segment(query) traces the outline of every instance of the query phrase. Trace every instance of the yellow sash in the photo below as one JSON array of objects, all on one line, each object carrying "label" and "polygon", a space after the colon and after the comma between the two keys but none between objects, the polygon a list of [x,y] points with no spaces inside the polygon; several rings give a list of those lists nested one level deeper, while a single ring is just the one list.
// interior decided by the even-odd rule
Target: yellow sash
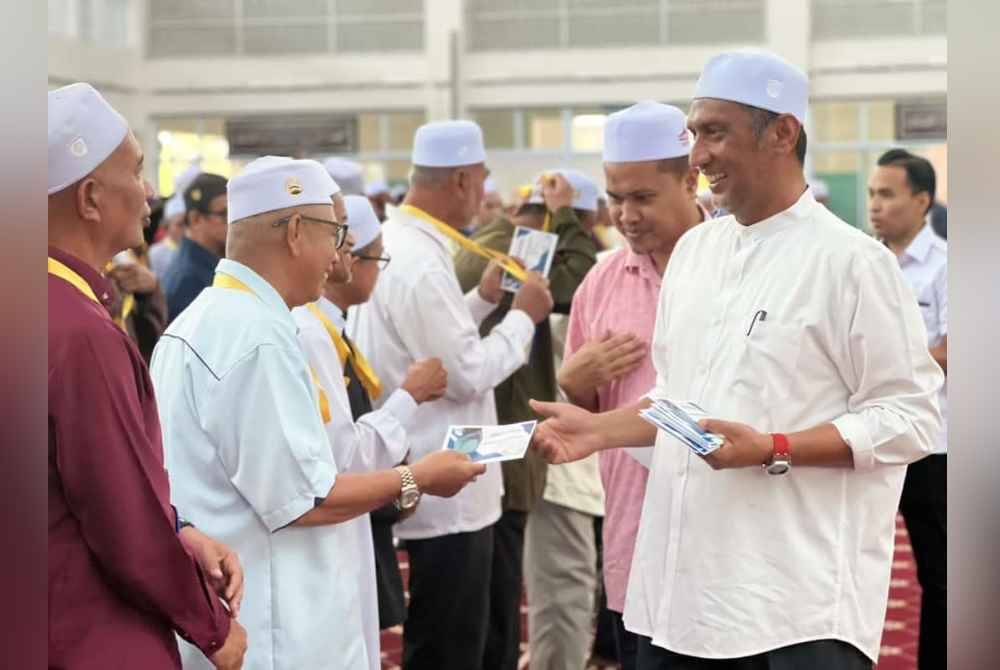
[{"label": "yellow sash", "polygon": [[[330,337],[338,354],[342,367],[349,359],[359,380],[372,401],[376,400],[382,395],[382,388],[381,383],[373,369],[362,353],[355,348],[348,345],[337,328],[315,303],[309,303],[307,309],[320,320]],[[349,382],[349,378],[345,377],[345,383]]]},{"label": "yellow sash", "polygon": [[[127,332],[126,321],[129,315],[134,308],[135,304],[135,296],[131,293],[122,293],[121,314],[112,318],[114,321],[122,330]],[[105,266],[105,274],[112,269],[114,263],[110,262]]]},{"label": "yellow sash", "polygon": [[[219,272],[215,274],[212,286],[222,288],[242,291],[256,296],[253,290],[240,280],[230,275]],[[312,380],[318,392],[320,413],[324,424],[331,422],[331,416],[328,399],[325,392],[321,386],[317,375],[314,370],[310,367],[310,372]]]},{"label": "yellow sash", "polygon": [[402,204],[399,209],[430,224],[461,248],[490,260],[495,260],[503,269],[522,282],[527,281],[527,275],[524,269],[512,258],[507,254],[486,248],[455,230],[426,212],[409,204]]},{"label": "yellow sash", "polygon": [[77,273],[61,262],[48,256],[48,274],[56,276],[66,281],[72,285],[87,297],[97,304],[101,304],[97,298],[89,284]]}]

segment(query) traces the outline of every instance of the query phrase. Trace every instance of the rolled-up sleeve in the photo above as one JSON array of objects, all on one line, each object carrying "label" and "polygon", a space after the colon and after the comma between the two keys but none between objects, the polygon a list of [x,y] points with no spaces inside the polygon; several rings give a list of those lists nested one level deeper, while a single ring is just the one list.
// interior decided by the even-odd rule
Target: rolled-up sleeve
[{"label": "rolled-up sleeve", "polygon": [[852,450],[855,470],[869,470],[882,465],[902,465],[916,461],[932,452],[942,429],[938,392],[944,381],[943,373],[928,352],[926,332],[917,304],[893,258],[887,254],[866,261],[856,275],[853,311],[839,349],[844,353],[836,363],[849,389],[848,411],[832,422]]},{"label": "rolled-up sleeve", "polygon": [[220,458],[229,479],[268,529],[273,532],[291,523],[314,507],[317,499],[325,498],[333,486],[338,472],[324,431],[316,394],[309,370],[303,366],[301,353],[273,345],[264,345],[253,350],[222,377],[212,390],[202,418],[202,427],[218,447]]}]

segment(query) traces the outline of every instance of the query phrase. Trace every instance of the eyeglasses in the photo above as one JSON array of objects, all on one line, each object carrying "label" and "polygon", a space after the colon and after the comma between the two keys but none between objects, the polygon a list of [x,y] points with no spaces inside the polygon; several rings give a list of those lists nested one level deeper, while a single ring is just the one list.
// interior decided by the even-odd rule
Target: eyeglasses
[{"label": "eyeglasses", "polygon": [[[346,240],[348,231],[348,226],[335,221],[315,218],[300,214],[297,215],[303,220],[333,226],[336,232],[335,245],[338,250],[343,246]],[[295,214],[294,214],[275,220],[271,225],[277,227],[278,225],[287,224]]]},{"label": "eyeglasses", "polygon": [[353,253],[351,254],[355,259],[360,260],[377,262],[380,270],[385,270],[391,260],[390,255],[380,256],[371,256],[363,254]]}]

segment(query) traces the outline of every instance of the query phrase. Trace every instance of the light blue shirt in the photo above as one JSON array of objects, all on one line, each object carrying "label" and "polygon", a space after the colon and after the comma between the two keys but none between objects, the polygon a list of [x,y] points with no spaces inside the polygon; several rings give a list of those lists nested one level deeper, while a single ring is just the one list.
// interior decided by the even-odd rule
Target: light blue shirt
[{"label": "light blue shirt", "polygon": [[[217,271],[238,279],[253,292],[217,287],[207,287],[167,330],[154,351],[150,367],[163,429],[165,458],[171,477],[173,500],[200,529],[238,551],[245,571],[246,585],[240,620],[246,628],[250,642],[244,666],[269,670],[327,667],[332,649],[343,667],[366,667],[368,655],[359,620],[343,617],[344,603],[358,603],[358,568],[343,549],[350,531],[338,525],[309,527],[288,526],[329,494],[338,473],[318,407],[317,392],[288,307],[274,288],[250,268],[230,260],[221,260]],[[185,668],[211,668],[208,660],[186,643],[181,647]]]}]

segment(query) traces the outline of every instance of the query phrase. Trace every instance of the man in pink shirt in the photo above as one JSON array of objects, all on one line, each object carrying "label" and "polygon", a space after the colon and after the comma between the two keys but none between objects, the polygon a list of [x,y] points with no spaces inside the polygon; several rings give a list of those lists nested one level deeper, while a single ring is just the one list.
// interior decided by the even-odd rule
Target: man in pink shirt
[{"label": "man in pink shirt", "polygon": [[[689,143],[684,113],[674,107],[654,102],[642,102],[610,115],[605,126],[603,156],[611,219],[629,245],[603,259],[590,271],[573,298],[568,329],[565,361],[559,373],[559,384],[573,403],[591,411],[603,412],[632,404],[655,385],[656,373],[646,348],[652,338],[662,277],[676,241],[688,230],[709,217],[696,201],[697,172],[688,163]],[[634,670],[637,639],[622,623],[625,595],[648,474],[648,468],[624,450],[609,450],[600,452],[600,469],[606,497],[605,518],[603,528],[604,576],[608,607],[614,615],[619,659],[623,670]]]}]

